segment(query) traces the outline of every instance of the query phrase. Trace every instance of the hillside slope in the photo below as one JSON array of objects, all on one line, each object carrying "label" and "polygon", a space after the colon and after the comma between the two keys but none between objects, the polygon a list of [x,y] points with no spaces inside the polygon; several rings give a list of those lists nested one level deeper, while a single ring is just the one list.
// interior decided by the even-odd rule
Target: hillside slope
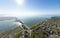
[{"label": "hillside slope", "polygon": [[[47,37],[47,38],[51,35],[56,34],[54,35],[60,36],[60,19],[56,17],[52,18],[54,19],[50,18],[52,19],[47,19],[36,24],[31,28],[35,34],[34,30],[35,31],[37,31],[35,32],[39,31],[42,32],[40,31],[44,32],[42,33],[43,34],[45,38]],[[39,32],[35,35],[36,37],[39,33]],[[55,20],[55,18],[56,18],[56,19]],[[58,19],[59,19],[59,20],[58,21]],[[33,35],[33,37],[34,37],[34,36]],[[40,34],[40,35],[41,35],[41,34]]]}]

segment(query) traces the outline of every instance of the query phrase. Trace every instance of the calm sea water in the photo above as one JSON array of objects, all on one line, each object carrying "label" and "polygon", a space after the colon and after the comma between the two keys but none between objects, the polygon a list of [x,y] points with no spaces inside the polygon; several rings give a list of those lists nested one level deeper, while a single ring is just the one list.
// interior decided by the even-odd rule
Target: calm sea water
[{"label": "calm sea water", "polygon": [[[46,18],[37,18],[39,17],[35,18],[36,17],[32,18],[24,18],[20,20],[22,21],[29,27],[31,27],[37,23],[45,19]],[[5,30],[12,29],[10,28],[16,27],[14,25],[14,21],[12,20],[8,20],[4,21],[0,21],[0,31]]]},{"label": "calm sea water", "polygon": [[22,20],[29,28],[42,21],[46,19],[45,17],[31,17],[33,18],[29,17],[31,18],[23,18]]},{"label": "calm sea water", "polygon": [[0,31],[5,30],[6,30],[10,29],[13,25],[14,21],[12,20],[7,20],[5,21],[0,21]]}]

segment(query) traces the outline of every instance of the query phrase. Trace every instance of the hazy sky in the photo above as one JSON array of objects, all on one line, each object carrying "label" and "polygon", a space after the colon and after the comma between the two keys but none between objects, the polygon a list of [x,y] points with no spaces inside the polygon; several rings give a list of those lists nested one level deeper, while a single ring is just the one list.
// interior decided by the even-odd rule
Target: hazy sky
[{"label": "hazy sky", "polygon": [[49,15],[60,15],[60,1],[58,0],[0,0],[0,16],[13,16],[20,17],[18,16],[22,17],[26,17],[29,16],[27,17],[31,16],[29,17],[34,16]]}]

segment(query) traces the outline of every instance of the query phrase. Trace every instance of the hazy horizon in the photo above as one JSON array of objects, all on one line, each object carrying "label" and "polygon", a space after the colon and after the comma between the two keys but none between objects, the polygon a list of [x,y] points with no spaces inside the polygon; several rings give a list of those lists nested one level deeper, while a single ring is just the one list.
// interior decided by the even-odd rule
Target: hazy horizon
[{"label": "hazy horizon", "polygon": [[60,2],[57,0],[0,0],[0,16],[10,16],[17,17],[21,17],[25,18],[26,17],[30,17],[35,16],[33,17],[39,16],[50,15],[54,15],[52,16],[56,15],[60,15],[60,4],[59,6]]}]

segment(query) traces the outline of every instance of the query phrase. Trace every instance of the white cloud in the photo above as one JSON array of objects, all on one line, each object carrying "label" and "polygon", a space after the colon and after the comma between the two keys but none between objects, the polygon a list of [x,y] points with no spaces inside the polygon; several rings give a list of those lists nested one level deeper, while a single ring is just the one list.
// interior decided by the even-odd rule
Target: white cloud
[{"label": "white cloud", "polygon": [[25,0],[16,0],[17,4],[19,5],[23,5],[24,1]]}]

